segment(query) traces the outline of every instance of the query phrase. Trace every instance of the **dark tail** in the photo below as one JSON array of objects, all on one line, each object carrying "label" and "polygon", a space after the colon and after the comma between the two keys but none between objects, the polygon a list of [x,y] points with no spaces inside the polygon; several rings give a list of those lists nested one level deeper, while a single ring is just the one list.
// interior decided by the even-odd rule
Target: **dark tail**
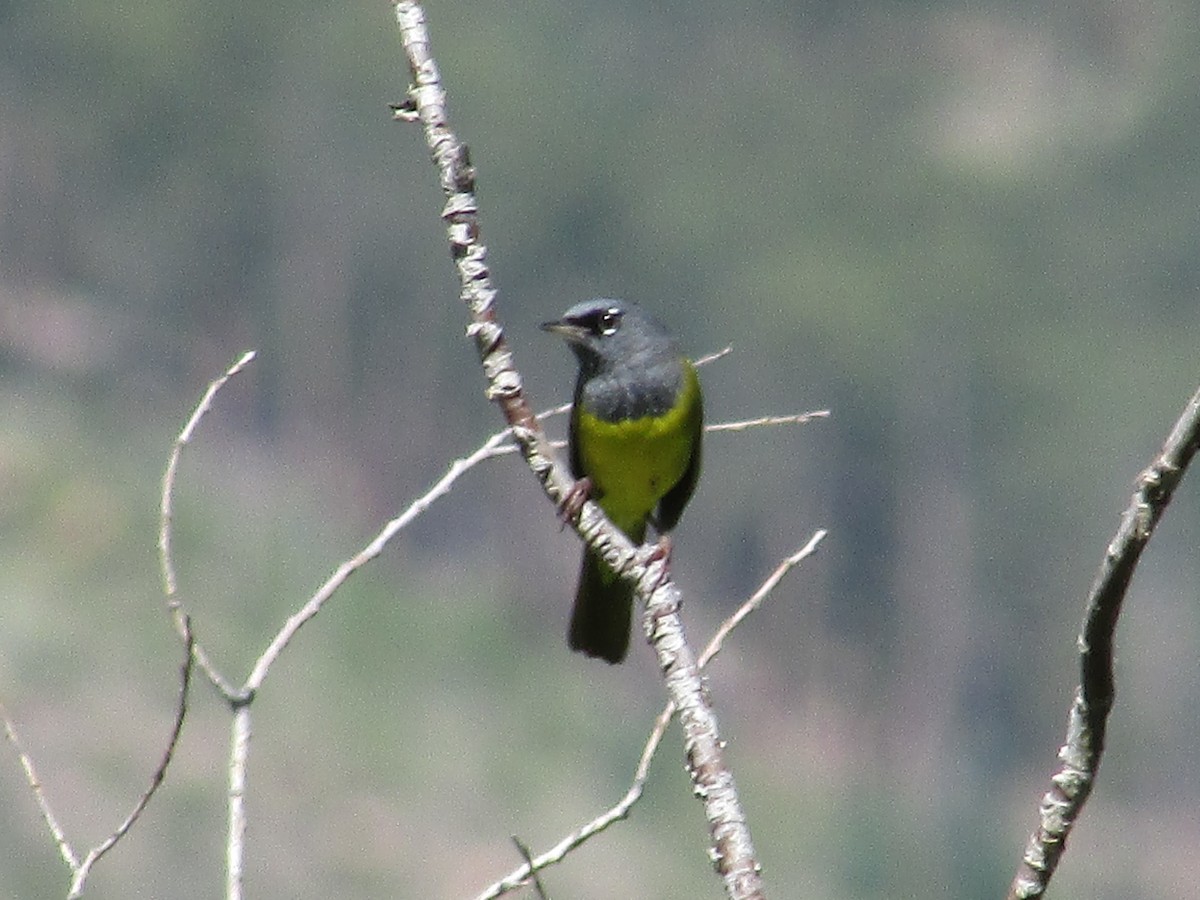
[{"label": "dark tail", "polygon": [[619,663],[625,658],[630,641],[631,615],[634,595],[632,587],[614,575],[598,557],[585,549],[576,597],[568,633],[568,642],[571,649],[605,660],[611,664]]}]

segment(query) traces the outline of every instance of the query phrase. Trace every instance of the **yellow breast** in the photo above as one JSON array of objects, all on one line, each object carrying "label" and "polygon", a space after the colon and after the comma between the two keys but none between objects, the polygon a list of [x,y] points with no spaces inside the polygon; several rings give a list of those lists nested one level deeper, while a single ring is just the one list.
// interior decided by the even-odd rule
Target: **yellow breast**
[{"label": "yellow breast", "polygon": [[579,415],[579,456],[583,470],[592,481],[599,504],[618,527],[640,541],[645,521],[663,497],[684,475],[693,454],[699,408],[699,385],[691,366],[676,406],[661,416],[608,422],[581,411]]}]

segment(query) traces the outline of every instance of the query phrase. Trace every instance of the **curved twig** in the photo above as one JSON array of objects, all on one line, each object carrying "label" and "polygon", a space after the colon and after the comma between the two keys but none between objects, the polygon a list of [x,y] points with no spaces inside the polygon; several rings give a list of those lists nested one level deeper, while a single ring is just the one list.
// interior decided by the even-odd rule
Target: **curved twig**
[{"label": "curved twig", "polygon": [[176,629],[181,639],[188,643],[198,663],[212,685],[228,700],[237,696],[237,689],[222,676],[199,643],[193,637],[185,610],[178,596],[177,578],[172,555],[174,486],[184,447],[191,441],[202,419],[210,410],[217,394],[231,378],[243,371],[256,357],[255,351],[247,351],[227,371],[210,383],[203,396],[174,442],[163,477],[160,499],[160,514],[158,543],[160,564],[168,608],[172,615]]},{"label": "curved twig", "polygon": [[1029,900],[1043,895],[1064,851],[1067,838],[1091,791],[1104,749],[1107,720],[1115,698],[1113,667],[1114,635],[1122,603],[1140,557],[1200,443],[1200,390],[1193,396],[1154,461],[1136,479],[1134,495],[1106,552],[1088,597],[1084,621],[1078,641],[1080,656],[1080,681],[1069,715],[1066,742],[1057,753],[1062,765],[1052,778],[1052,784],[1041,800],[1039,826],[1031,836],[1007,896],[1009,900]]}]

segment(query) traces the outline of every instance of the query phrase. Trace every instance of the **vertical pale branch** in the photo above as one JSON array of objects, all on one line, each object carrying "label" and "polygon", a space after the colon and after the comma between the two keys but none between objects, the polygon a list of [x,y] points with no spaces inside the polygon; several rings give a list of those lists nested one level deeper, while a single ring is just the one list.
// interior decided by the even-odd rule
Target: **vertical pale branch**
[{"label": "vertical pale branch", "polygon": [[1138,476],[1131,503],[1107,549],[1090,592],[1078,645],[1080,654],[1080,681],[1069,715],[1066,742],[1057,753],[1062,764],[1041,802],[1039,827],[1031,836],[1008,895],[1009,900],[1029,900],[1043,895],[1065,849],[1067,837],[1090,794],[1104,750],[1107,719],[1115,697],[1113,666],[1115,628],[1127,589],[1141,555],[1200,443],[1200,390],[1191,399],[1153,463]]},{"label": "vertical pale branch", "polygon": [[250,696],[245,702],[238,704],[235,709],[231,740],[229,775],[228,827],[226,853],[226,900],[242,900],[245,836],[247,824],[245,808],[246,774],[252,728],[251,723]]},{"label": "vertical pale branch", "polygon": [[[396,110],[397,119],[420,122],[447,201],[442,212],[460,285],[460,295],[471,313],[470,335],[474,338],[488,383],[487,396],[498,403],[527,462],[553,501],[560,506],[572,481],[554,460],[540,427],[522,393],[521,381],[494,310],[495,293],[487,264],[487,251],[480,239],[474,171],[466,149],[449,126],[445,93],[431,49],[423,11],[418,3],[401,0],[396,3],[396,15],[412,81],[407,98]],[[711,856],[731,898],[750,898],[763,896],[761,875],[732,775],[725,762],[715,716],[702,688],[694,654],[685,640],[679,615],[680,593],[667,577],[662,563],[642,554],[604,518],[594,503],[586,503],[575,525],[581,536],[618,574],[633,581],[646,602],[646,627],[684,731],[686,756],[695,794],[703,802],[712,840]]]}]

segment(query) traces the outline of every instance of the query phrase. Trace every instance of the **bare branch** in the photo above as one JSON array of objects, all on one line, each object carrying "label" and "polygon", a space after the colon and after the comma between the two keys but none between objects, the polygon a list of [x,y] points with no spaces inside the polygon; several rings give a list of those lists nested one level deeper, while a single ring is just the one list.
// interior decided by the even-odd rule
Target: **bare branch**
[{"label": "bare branch", "polygon": [[530,869],[530,877],[536,896],[541,900],[546,900],[546,895],[545,890],[538,875],[536,868],[534,868],[530,848],[515,835],[511,838],[525,862]]},{"label": "bare branch", "polygon": [[1092,789],[1104,749],[1107,720],[1115,695],[1113,668],[1114,635],[1123,600],[1142,553],[1200,443],[1200,391],[1196,391],[1156,458],[1137,478],[1133,497],[1105,554],[1088,597],[1084,621],[1078,641],[1080,656],[1080,681],[1069,715],[1066,741],[1057,754],[1062,764],[1041,802],[1039,826],[1030,839],[1009,892],[1008,900],[1029,900],[1043,895],[1064,851],[1065,842]]},{"label": "bare branch", "polygon": [[831,415],[829,410],[819,410],[801,414],[777,416],[769,416],[736,422],[714,424],[706,426],[706,432],[741,432],[755,427],[793,424],[805,424],[815,419],[822,418],[827,418]]},{"label": "bare branch", "polygon": [[[668,702],[656,720],[641,755],[630,787],[616,805],[566,836],[550,849],[490,886],[477,896],[474,900],[491,900],[524,885],[539,871],[563,860],[567,854],[616,822],[625,819],[644,792],[650,766],[675,710],[674,702]],[[699,657],[698,665],[702,668],[718,654],[724,640],[743,620],[760,607],[785,576],[803,560],[814,554],[827,532],[821,528],[795,553],[787,557],[740,608],[722,623]]]},{"label": "bare branch", "polygon": [[247,821],[245,810],[246,782],[246,773],[252,729],[250,705],[253,694],[235,708],[231,742],[229,777],[229,792],[226,879],[226,900],[241,900],[244,865],[244,852]]},{"label": "bare branch", "polygon": [[[241,900],[247,820],[245,807],[246,779],[253,722],[249,706],[272,666],[300,628],[313,617],[355,571],[379,555],[390,540],[449,491],[457,479],[484,460],[510,452],[510,428],[496,433],[468,456],[454,461],[443,477],[396,518],[390,521],[366,547],[339,567],[318,591],[286,622],[257,661],[244,686],[237,688],[223,678],[194,640],[189,622],[176,593],[177,583],[171,556],[171,533],[174,486],[183,447],[190,442],[202,417],[210,410],[217,392],[255,357],[248,352],[221,377],[213,381],[174,444],[163,482],[159,544],[161,565],[171,610],[189,649],[189,658],[194,658],[234,710],[229,767],[229,794],[226,879],[227,900]],[[47,819],[73,871],[79,871],[70,848],[50,813]],[[569,403],[541,413],[540,418],[569,411]],[[32,779],[32,764],[26,755],[22,758]],[[36,791],[42,804],[46,803],[39,786]],[[44,817],[50,812],[47,804],[43,806]],[[16,740],[15,731],[11,731],[11,740]]]},{"label": "bare branch", "polygon": [[159,537],[160,559],[166,593],[173,610],[177,584],[171,550],[171,525],[173,517],[173,492],[177,471],[183,448],[190,442],[202,418],[207,414],[218,391],[234,376],[239,373],[254,360],[256,353],[249,350],[221,376],[210,383],[204,395],[175,441],[164,476],[160,508],[161,513]]},{"label": "bare branch", "polygon": [[5,707],[0,702],[0,715],[3,719],[7,739],[17,752],[26,776],[26,780],[32,791],[43,818],[47,825],[63,859],[71,870],[73,874],[78,871],[79,865],[78,859],[54,813],[36,771],[32,759],[26,751],[17,733],[16,728]]},{"label": "bare branch", "polygon": [[188,697],[194,660],[193,649],[194,641],[189,620],[185,615],[182,621],[184,648],[184,660],[181,667],[181,680],[173,725],[162,757],[150,780],[148,787],[139,798],[126,818],[109,837],[90,851],[76,871],[68,898],[74,900],[82,895],[84,883],[93,865],[121,840],[138,819],[163,781],[178,744],[188,707]]},{"label": "bare branch", "polygon": [[[797,424],[806,424],[817,419],[827,418],[831,415],[829,410],[819,410],[801,414],[768,416],[747,420],[723,423],[709,423],[704,426],[705,433],[733,433],[742,432],[753,428]],[[501,444],[489,455],[498,456],[519,452],[520,448],[513,444]],[[569,410],[570,404],[538,414],[539,422],[551,415],[555,415]],[[555,449],[564,449],[568,444],[563,440],[550,440],[547,445]],[[507,437],[507,429],[501,434]]]},{"label": "bare branch", "polygon": [[186,618],[183,623],[185,655],[181,670],[181,682],[174,721],[162,758],[151,777],[149,785],[136,801],[132,810],[109,837],[88,852],[87,856],[80,863],[49,803],[31,758],[24,748],[6,709],[0,703],[0,715],[3,719],[7,738],[17,751],[29,785],[62,858],[71,870],[72,878],[68,899],[74,900],[82,895],[84,884],[94,864],[119,842],[136,822],[163,781],[179,740],[187,709],[187,701],[193,663],[191,630]]},{"label": "bare branch", "polygon": [[449,491],[458,478],[484,460],[504,453],[503,442],[509,437],[510,429],[495,433],[468,457],[455,460],[441,479],[397,517],[388,522],[378,535],[354,556],[342,563],[308,601],[288,619],[256,663],[246,683],[245,690],[252,693],[260,687],[270,668],[301,627],[314,617],[349,577],[368,562],[377,557],[392,538],[426,510],[433,503]]},{"label": "bare branch", "polygon": [[474,900],[491,900],[527,884],[537,872],[560,862],[572,851],[616,822],[625,819],[644,791],[650,765],[674,713],[674,705],[669,702],[656,720],[638,763],[631,786],[616,805],[569,834],[548,850],[487,888],[477,896]]},{"label": "bare branch", "polygon": [[693,365],[699,368],[724,358],[733,352],[732,346],[727,346],[718,351],[707,354],[693,361]]},{"label": "bare branch", "polygon": [[802,547],[781,562],[774,572],[768,577],[754,594],[731,616],[720,626],[699,658],[699,664],[702,668],[719,652],[725,637],[747,617],[758,609],[784,577],[804,560],[815,553],[819,545],[828,533],[826,529],[818,529]]},{"label": "bare branch", "polygon": [[[500,406],[526,461],[552,501],[561,509],[573,480],[555,458],[523,393],[522,384],[494,307],[496,297],[480,232],[474,170],[466,147],[449,126],[445,93],[431,49],[422,6],[410,0],[397,0],[396,14],[411,79],[407,99],[397,109],[397,118],[420,122],[447,201],[442,212],[460,285],[460,297],[472,315],[468,333],[474,339],[488,384],[486,395]],[[662,560],[650,550],[638,550],[589,500],[573,524],[583,539],[617,574],[633,583],[646,604],[645,629],[659,660],[669,695],[677,706],[694,793],[704,805],[712,841],[711,856],[731,898],[763,897],[762,879],[731,770],[726,765],[715,717],[705,696],[693,653],[685,640],[679,615],[680,593],[668,577]]]},{"label": "bare branch", "polygon": [[167,603],[180,638],[191,647],[199,665],[210,681],[226,699],[233,698],[238,692],[216,669],[199,643],[195,641],[183,606],[177,595],[177,582],[172,553],[172,533],[174,486],[183,449],[191,440],[201,420],[209,411],[216,395],[230,379],[244,370],[256,358],[255,350],[242,355],[223,375],[211,382],[203,396],[174,443],[163,478],[160,502],[159,551]]}]

